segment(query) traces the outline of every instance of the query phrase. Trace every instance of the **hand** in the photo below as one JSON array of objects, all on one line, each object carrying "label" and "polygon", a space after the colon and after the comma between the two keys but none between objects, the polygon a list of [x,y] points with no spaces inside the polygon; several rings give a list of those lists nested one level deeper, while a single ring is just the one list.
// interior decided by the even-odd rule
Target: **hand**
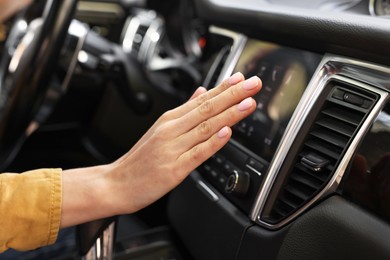
[{"label": "hand", "polygon": [[207,92],[203,89],[199,89],[187,103],[162,115],[149,130],[131,150],[116,162],[112,164],[111,180],[124,204],[119,206],[118,211],[130,213],[138,210],[152,203],[178,185],[192,171],[226,144],[231,136],[231,131],[230,127],[253,112],[256,107],[256,103],[251,97],[261,89],[261,82],[256,76],[243,82],[244,78],[241,73],[237,73],[217,87]]},{"label": "hand", "polygon": [[163,196],[183,181],[192,171],[226,144],[231,136],[231,126],[250,114],[256,109],[256,103],[252,97],[261,89],[261,81],[257,76],[244,81],[242,73],[236,73],[215,88],[207,91],[203,88],[199,88],[188,102],[163,114],[130,151],[111,164],[87,168],[75,169],[64,171],[63,178],[63,207],[61,223],[61,227],[73,225],[100,218],[116,215],[132,213],[149,205]]}]

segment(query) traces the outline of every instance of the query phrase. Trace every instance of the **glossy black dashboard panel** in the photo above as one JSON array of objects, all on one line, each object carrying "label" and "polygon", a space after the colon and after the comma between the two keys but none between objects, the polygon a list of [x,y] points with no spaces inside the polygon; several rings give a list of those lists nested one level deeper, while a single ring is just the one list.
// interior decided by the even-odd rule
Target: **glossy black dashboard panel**
[{"label": "glossy black dashboard panel", "polygon": [[231,141],[215,155],[199,168],[207,179],[240,209],[249,214],[252,208],[270,164],[288,123],[322,57],[314,53],[286,47],[279,45],[253,39],[247,39],[240,54],[232,72],[242,72],[246,79],[256,75],[262,79],[262,91],[254,97],[257,103],[257,109],[252,115],[233,126],[233,136]]},{"label": "glossy black dashboard panel", "polygon": [[364,139],[351,164],[348,176],[345,181],[344,190],[344,195],[369,210],[386,220],[390,223],[390,110],[390,104],[388,104],[378,116]]},{"label": "glossy black dashboard panel", "polygon": [[242,121],[233,128],[233,138],[241,144],[249,149],[261,158],[269,162],[271,161],[281,138],[291,117],[305,90],[313,74],[321,60],[321,55],[295,49],[288,48],[278,45],[251,39],[247,43],[234,70],[242,72],[246,78],[256,75],[261,79],[263,84],[261,92],[254,97],[257,103],[257,109],[252,115]]}]

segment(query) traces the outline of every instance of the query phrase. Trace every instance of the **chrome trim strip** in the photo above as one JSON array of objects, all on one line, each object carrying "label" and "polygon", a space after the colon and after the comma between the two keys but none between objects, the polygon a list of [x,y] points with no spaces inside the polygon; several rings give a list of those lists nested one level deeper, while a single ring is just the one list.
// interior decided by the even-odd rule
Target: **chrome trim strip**
[{"label": "chrome trim strip", "polygon": [[115,222],[112,222],[103,232],[96,240],[95,242],[86,255],[81,257],[82,260],[112,260],[113,258],[115,235]]},{"label": "chrome trim strip", "polygon": [[256,221],[264,206],[267,198],[279,171],[290,148],[302,125],[304,120],[309,113],[315,101],[320,94],[325,83],[323,79],[325,71],[323,70],[324,63],[322,63],[317,69],[305,92],[302,96],[301,100],[292,116],[273,158],[270,164],[264,180],[263,185],[260,189],[251,212],[250,216],[253,221]]},{"label": "chrome trim strip", "polygon": [[68,35],[78,39],[78,41],[75,48],[73,56],[71,59],[67,73],[61,85],[61,89],[64,93],[68,88],[69,84],[72,77],[78,61],[78,56],[84,44],[89,31],[89,27],[83,23],[80,22],[76,20],[72,20],[68,30]]},{"label": "chrome trim strip", "polygon": [[[245,35],[234,32],[229,30],[214,26],[210,26],[209,31],[212,33],[221,35],[227,37],[231,38],[233,41],[233,45],[232,45],[230,53],[227,58],[225,64],[222,69],[217,81],[216,84],[217,85],[223,81],[223,80],[231,75],[238,61],[247,41],[247,37]],[[215,86],[211,86],[209,87],[213,87]]]},{"label": "chrome trim strip", "polygon": [[369,10],[369,14],[372,16],[376,16],[375,9],[374,5],[375,5],[376,0],[369,0],[369,7],[368,5]]},{"label": "chrome trim strip", "polygon": [[214,200],[214,202],[219,200],[219,198],[217,194],[209,187],[203,182],[203,181],[199,180],[197,182],[198,185],[197,186],[203,190],[208,196],[213,202]]},{"label": "chrome trim strip", "polygon": [[258,170],[251,166],[247,164],[246,165],[247,169],[248,168],[260,176],[262,176],[262,173],[258,171]]},{"label": "chrome trim strip", "polygon": [[91,1],[79,1],[77,6],[76,19],[79,19],[79,17],[99,20],[100,19],[103,23],[103,17],[105,20],[110,19],[121,19],[124,15],[124,11],[120,5],[120,4],[115,3]]},{"label": "chrome trim strip", "polygon": [[131,52],[135,35],[140,25],[140,20],[136,17],[130,17],[126,20],[124,29],[125,28],[122,33],[122,38],[121,43],[122,41],[122,47],[125,52]]},{"label": "chrome trim strip", "polygon": [[139,60],[147,64],[149,63],[156,51],[156,49],[155,51],[157,45],[160,41],[162,37],[162,35],[164,31],[163,27],[164,25],[164,21],[156,15],[152,20],[142,42],[140,50],[138,56]]},{"label": "chrome trim strip", "polygon": [[[271,163],[263,185],[260,189],[250,214],[250,218],[262,226],[272,229],[277,229],[291,221],[299,215],[316,201],[322,197],[335,190],[340,183],[347,166],[358,145],[374,119],[376,118],[388,97],[388,92],[385,90],[390,88],[390,68],[337,56],[326,55],[323,59],[308,86],[288,125],[277,150]],[[278,173],[293,143],[309,113],[326,85],[332,79],[337,79],[363,88],[376,93],[380,95],[380,99],[369,114],[341,161],[329,183],[320,193],[303,207],[289,217],[275,225],[272,225],[261,220],[261,215]],[[364,74],[355,72],[364,71],[371,73],[378,73],[378,78],[372,77],[368,83]]]}]

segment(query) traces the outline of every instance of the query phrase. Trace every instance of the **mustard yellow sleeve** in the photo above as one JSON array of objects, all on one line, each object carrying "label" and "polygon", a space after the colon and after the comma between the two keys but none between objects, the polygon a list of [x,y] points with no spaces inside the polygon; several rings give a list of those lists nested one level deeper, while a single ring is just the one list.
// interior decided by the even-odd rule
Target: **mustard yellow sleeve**
[{"label": "mustard yellow sleeve", "polygon": [[54,243],[57,238],[58,231],[60,226],[62,201],[62,169],[40,169],[19,174],[5,173],[0,175],[0,252],[4,251],[9,248],[20,250],[29,250]]}]

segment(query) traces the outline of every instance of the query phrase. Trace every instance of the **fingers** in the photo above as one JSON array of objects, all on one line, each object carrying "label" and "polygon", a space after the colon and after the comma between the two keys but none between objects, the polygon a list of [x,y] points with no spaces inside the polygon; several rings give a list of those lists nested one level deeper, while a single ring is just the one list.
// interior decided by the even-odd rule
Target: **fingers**
[{"label": "fingers", "polygon": [[[226,126],[221,129],[217,133],[213,135],[206,141],[199,144],[195,146],[187,152],[183,154],[178,158],[178,162],[180,166],[183,170],[183,172],[190,172],[197,167],[206,160],[219,150],[227,143],[231,136],[232,132],[230,128]],[[187,176],[185,175],[178,177],[184,178]]]},{"label": "fingers", "polygon": [[[138,142],[132,147],[130,151],[137,149],[140,145],[141,145],[153,134],[154,130],[163,120],[160,118],[149,130],[148,132],[144,134]],[[196,98],[202,94],[207,92],[207,89],[203,87],[198,87],[192,95],[189,100],[192,100]]]},{"label": "fingers", "polygon": [[[250,114],[256,109],[256,102],[250,97],[209,120],[201,124],[182,137],[182,140],[179,141],[182,147],[187,146],[191,148],[184,152],[177,160],[184,172],[189,172],[196,168],[219,150],[227,143],[231,136],[232,132],[230,127]],[[224,124],[228,126],[219,127]],[[200,142],[199,140],[205,140]]]},{"label": "fingers", "polygon": [[244,77],[241,72],[237,72],[227,79],[222,82],[221,84],[214,88],[194,98],[191,98],[189,101],[182,105],[170,111],[172,118],[178,118],[186,114],[205,102],[206,101],[211,99],[228,89],[233,86],[243,81]]},{"label": "fingers", "polygon": [[206,100],[209,98],[214,96],[228,88],[232,85],[237,83],[245,79],[241,73],[236,73],[222,83],[216,88],[208,92],[204,87],[199,87],[193,94],[190,98],[188,102],[178,107],[163,114],[151,127],[142,137],[131,149],[130,152],[135,150],[147,140],[152,136],[156,128],[167,122],[172,120],[178,118],[187,113],[199,105],[198,103],[202,103],[202,100]]},{"label": "fingers", "polygon": [[174,149],[178,150],[180,152],[186,152],[199,143],[204,141],[210,138],[214,134],[218,131],[225,126],[231,126],[235,124],[252,113],[256,108],[256,103],[253,98],[249,97],[240,102],[240,103],[229,108],[223,112],[209,119],[204,121],[194,128],[187,133],[180,136],[177,140],[177,145]]},{"label": "fingers", "polygon": [[206,91],[208,90],[203,87],[198,87],[189,99],[190,100],[192,100],[196,98],[202,94],[208,92]]},{"label": "fingers", "polygon": [[189,131],[193,128],[205,121],[223,112],[232,106],[239,103],[245,99],[254,95],[261,89],[261,83],[260,79],[256,76],[239,83],[216,96],[211,99],[207,100],[197,107],[183,116],[178,120],[178,125],[175,130],[179,134],[183,134]]}]

